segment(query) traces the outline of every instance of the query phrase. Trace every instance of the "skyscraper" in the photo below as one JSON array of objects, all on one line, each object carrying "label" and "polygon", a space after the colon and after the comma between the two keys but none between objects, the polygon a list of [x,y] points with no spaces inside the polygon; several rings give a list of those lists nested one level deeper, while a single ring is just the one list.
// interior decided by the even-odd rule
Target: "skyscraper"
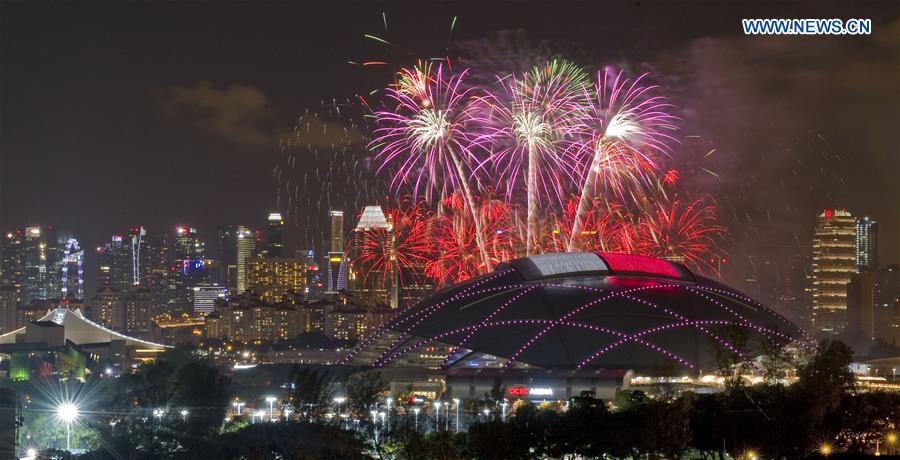
[{"label": "skyscraper", "polygon": [[237,270],[236,281],[237,293],[243,293],[247,288],[247,259],[253,256],[255,248],[255,240],[253,232],[242,226],[237,228],[236,241],[236,264]]},{"label": "skyscraper", "polygon": [[237,226],[231,225],[219,225],[217,228],[217,244],[218,256],[221,264],[219,272],[213,281],[232,289],[236,289],[237,255],[237,236],[238,230]]},{"label": "skyscraper", "polygon": [[[390,300],[394,282],[393,260],[387,262],[381,261],[375,261],[359,257],[365,245],[378,245],[390,249],[393,245],[392,228],[380,206],[366,206],[363,210],[358,223],[352,231],[352,245],[350,253],[351,267],[349,281],[352,290],[363,303],[374,304],[387,304]],[[387,258],[392,259],[388,253]]]},{"label": "skyscraper", "polygon": [[275,303],[281,301],[284,296],[303,293],[306,285],[306,265],[302,260],[291,258],[257,257],[247,259],[247,288],[257,293],[264,302]]},{"label": "skyscraper", "polygon": [[326,292],[334,293],[342,290],[346,288],[346,260],[344,252],[344,234],[343,211],[330,210],[331,229],[330,250],[327,256],[327,280]]},{"label": "skyscraper", "polygon": [[284,221],[280,213],[276,212],[273,212],[268,215],[267,221],[266,244],[265,255],[268,257],[285,257],[284,248],[283,235]]},{"label": "skyscraper", "polygon": [[97,248],[98,262],[97,268],[98,272],[98,282],[101,287],[105,286],[112,287],[122,292],[127,291],[130,287],[134,285],[133,263],[131,243],[126,241],[121,235],[114,235],[109,242],[102,246]]},{"label": "skyscraper", "polygon": [[24,234],[23,257],[23,277],[20,297],[22,303],[30,303],[36,300],[42,300],[47,299],[47,288],[46,284],[47,270],[47,256],[46,252],[47,246],[42,236],[41,227],[26,227]]},{"label": "skyscraper", "polygon": [[846,325],[847,295],[847,287],[852,275],[857,272],[857,221],[848,211],[840,209],[826,209],[819,215],[813,238],[812,285],[812,322],[814,331],[826,334],[836,334],[842,332]]},{"label": "skyscraper", "polygon": [[877,221],[868,217],[863,217],[857,221],[856,230],[856,264],[859,271],[872,271],[878,268],[877,262],[878,240],[878,226]]}]

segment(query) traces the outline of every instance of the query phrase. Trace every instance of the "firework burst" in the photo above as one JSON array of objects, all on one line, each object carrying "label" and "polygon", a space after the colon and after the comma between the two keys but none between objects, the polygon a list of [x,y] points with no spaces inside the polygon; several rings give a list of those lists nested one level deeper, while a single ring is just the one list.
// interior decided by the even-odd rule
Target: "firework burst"
[{"label": "firework burst", "polygon": [[403,185],[411,185],[414,198],[419,190],[424,190],[427,201],[442,200],[457,190],[462,190],[468,212],[473,216],[479,247],[476,253],[481,255],[481,264],[487,269],[491,268],[482,240],[481,222],[477,215],[471,181],[478,178],[469,173],[478,160],[473,150],[473,137],[468,130],[474,123],[471,89],[464,89],[462,84],[467,71],[455,75],[445,74],[442,64],[435,69],[430,64],[421,64],[415,68],[402,70],[398,75],[398,82],[386,92],[392,109],[375,112],[377,127],[370,147],[377,152],[376,157],[382,164],[380,169],[396,164],[391,186],[396,189]]},{"label": "firework burst", "polygon": [[537,242],[539,211],[542,196],[544,201],[555,199],[562,203],[566,185],[574,180],[569,160],[561,143],[573,133],[587,104],[591,88],[587,74],[580,68],[566,61],[554,60],[519,77],[513,75],[497,79],[502,93],[483,98],[484,113],[479,121],[485,128],[484,140],[491,152],[489,159],[494,172],[501,178],[508,200],[514,196],[524,177],[524,187],[527,198],[526,255],[534,253]]},{"label": "firework burst", "polygon": [[700,271],[717,271],[716,267],[709,263],[710,258],[719,258],[721,255],[718,243],[727,235],[725,228],[718,224],[715,206],[701,198],[687,203],[675,197],[670,201],[660,201],[653,204],[654,208],[644,213],[637,230],[635,252],[646,255],[680,262]]},{"label": "firework burst", "polygon": [[572,155],[579,159],[582,180],[581,195],[573,223],[572,235],[579,235],[592,198],[600,188],[601,193],[623,199],[650,182],[659,168],[659,157],[670,153],[669,144],[676,140],[668,133],[674,130],[676,118],[669,113],[673,106],[664,98],[655,94],[657,87],[643,84],[646,74],[633,79],[623,77],[622,71],[616,72],[607,69],[598,74],[595,91],[587,115],[581,122],[582,131],[578,140],[571,144]]},{"label": "firework burst", "polygon": [[511,228],[512,210],[508,203],[488,197],[481,200],[481,205],[477,208],[480,218],[484,224],[479,230],[474,224],[470,213],[466,212],[464,198],[456,193],[443,201],[444,213],[436,215],[429,220],[428,227],[430,250],[434,256],[425,265],[426,274],[439,285],[457,283],[484,273],[483,266],[478,258],[479,251],[477,233],[481,231],[482,240],[491,265],[517,257],[521,252],[520,243]]}]

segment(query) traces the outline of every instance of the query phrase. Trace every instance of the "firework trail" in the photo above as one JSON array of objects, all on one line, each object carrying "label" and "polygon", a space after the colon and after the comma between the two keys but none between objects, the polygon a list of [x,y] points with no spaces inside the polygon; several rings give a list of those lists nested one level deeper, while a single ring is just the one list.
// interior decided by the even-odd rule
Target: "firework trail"
[{"label": "firework trail", "polygon": [[527,198],[526,255],[534,254],[537,242],[540,199],[556,199],[560,204],[565,194],[565,185],[575,180],[562,141],[573,134],[589,100],[591,86],[586,72],[566,60],[553,60],[519,77],[513,75],[497,78],[502,93],[481,98],[482,108],[478,121],[486,131],[479,142],[491,150],[489,160],[493,169],[505,187],[507,199],[512,199],[522,177]]},{"label": "firework trail", "polygon": [[[651,181],[651,175],[659,170],[658,156],[670,154],[669,144],[676,140],[666,132],[675,130],[675,117],[668,113],[672,108],[665,98],[655,95],[656,86],[643,86],[645,74],[634,79],[624,78],[621,71],[615,72],[608,68],[598,75],[595,92],[588,110],[588,115],[581,122],[581,138],[571,146],[573,155],[581,159],[583,185],[578,207],[574,219],[571,235],[579,235],[583,222],[583,215],[587,212],[598,181],[605,191],[620,198]],[[571,240],[567,250],[573,250],[575,242]]]},{"label": "firework trail", "polygon": [[635,252],[641,254],[680,262],[700,271],[706,270],[718,273],[718,269],[709,261],[721,259],[718,242],[727,236],[727,230],[718,223],[715,205],[709,204],[702,198],[689,202],[683,202],[675,196],[671,201],[663,200],[654,203],[654,208],[645,212],[637,229]]},{"label": "firework trail", "polygon": [[282,138],[280,146],[280,157],[273,170],[276,208],[285,214],[286,222],[296,228],[300,242],[316,249],[317,255],[329,249],[322,244],[328,239],[330,226],[320,216],[327,216],[330,210],[358,210],[387,193],[387,184],[374,174],[375,166],[371,157],[364,149],[369,137],[365,134],[368,130],[358,106],[349,102],[328,101],[322,104],[319,112],[307,111],[299,116],[291,132]]},{"label": "firework trail", "polygon": [[466,206],[474,221],[478,246],[475,254],[480,254],[483,270],[491,270],[482,234],[482,222],[478,219],[474,196],[470,181],[477,178],[469,173],[477,163],[472,136],[468,131],[473,122],[472,90],[461,87],[467,71],[454,75],[444,73],[443,65],[438,65],[436,71],[430,64],[422,63],[414,68],[400,70],[396,84],[386,92],[392,109],[374,112],[377,126],[370,148],[376,151],[376,159],[381,162],[380,170],[397,162],[390,185],[395,190],[404,185],[412,186],[414,198],[418,191],[424,189],[428,202],[441,201],[457,190],[462,190]]}]

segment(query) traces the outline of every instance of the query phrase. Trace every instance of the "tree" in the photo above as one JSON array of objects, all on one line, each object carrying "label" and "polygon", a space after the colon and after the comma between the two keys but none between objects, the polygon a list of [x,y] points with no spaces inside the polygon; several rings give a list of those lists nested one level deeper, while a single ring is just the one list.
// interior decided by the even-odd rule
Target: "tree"
[{"label": "tree", "polygon": [[717,330],[719,338],[710,337],[712,345],[711,351],[712,359],[724,381],[726,389],[735,389],[743,385],[742,371],[746,363],[745,353],[749,337],[746,329],[735,325],[727,325]]},{"label": "tree", "polygon": [[332,380],[324,370],[295,366],[292,371],[292,379],[294,383],[294,388],[291,395],[291,400],[297,412],[307,414],[308,420],[319,420],[329,406],[332,394],[331,387]]},{"label": "tree", "polygon": [[368,412],[379,402],[379,398],[387,384],[383,379],[380,372],[363,372],[350,377],[347,387],[347,395],[351,410],[364,420],[366,420]]}]

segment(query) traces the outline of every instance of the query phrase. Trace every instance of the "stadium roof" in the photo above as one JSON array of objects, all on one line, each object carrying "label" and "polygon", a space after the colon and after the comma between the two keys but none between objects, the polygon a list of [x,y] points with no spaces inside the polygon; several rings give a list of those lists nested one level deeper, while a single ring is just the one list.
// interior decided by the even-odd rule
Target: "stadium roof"
[{"label": "stadium roof", "polygon": [[443,290],[416,305],[403,310],[357,348],[348,358],[353,363],[378,366],[403,365],[407,357],[427,355],[420,350],[451,349],[449,353],[433,365],[442,368],[497,366],[505,368],[534,367],[549,369],[619,369],[652,370],[713,368],[712,356],[719,350],[746,355],[758,354],[764,340],[783,345],[805,336],[803,331],[770,309],[714,281],[694,275],[682,265],[660,259],[616,253],[562,253],[523,258],[500,264],[495,272]]},{"label": "stadium roof", "polygon": [[[65,339],[77,345],[86,344],[95,344],[107,342],[114,340],[124,340],[128,346],[160,350],[171,347],[167,345],[152,342],[128,336],[112,330],[85,318],[79,310],[71,310],[67,308],[54,308],[35,322],[51,322],[64,327]],[[0,335],[0,344],[15,344],[17,336],[24,335],[27,328],[23,327]]]}]

